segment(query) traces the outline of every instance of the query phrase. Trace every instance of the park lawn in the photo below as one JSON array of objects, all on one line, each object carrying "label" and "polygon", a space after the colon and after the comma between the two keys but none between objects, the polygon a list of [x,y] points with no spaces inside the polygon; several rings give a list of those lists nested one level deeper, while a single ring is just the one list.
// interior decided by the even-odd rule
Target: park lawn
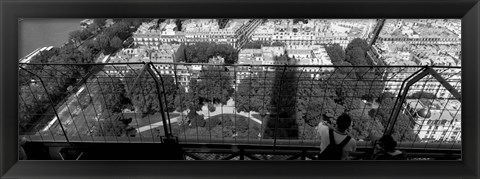
[{"label": "park lawn", "polygon": [[[148,125],[163,121],[160,113],[156,113],[152,115],[148,115],[144,117],[141,116],[143,115],[136,113],[123,113],[124,116],[128,118],[132,118],[132,123],[131,121],[130,126],[132,126],[136,128],[142,127]],[[170,119],[180,116],[180,114],[176,113],[169,113]],[[167,117],[167,114],[164,115]]]},{"label": "park lawn", "polygon": [[[249,118],[239,115],[233,114],[219,114],[206,119],[208,125],[208,120],[216,118],[220,119],[222,122],[222,116],[225,120],[229,119],[231,120],[233,124],[235,124],[235,120],[243,119],[247,120],[247,122],[249,125],[249,127],[255,127],[253,126],[260,127],[260,126],[261,125],[254,121],[249,119]],[[258,119],[261,119],[261,117],[259,116],[260,118]],[[253,118],[253,115],[252,116]]]},{"label": "park lawn", "polygon": [[[240,115],[230,114],[219,114],[206,119],[207,125],[209,120],[215,119],[216,118],[221,120],[222,118],[226,120],[230,120],[232,121],[232,125],[235,125],[235,121],[240,119],[242,118],[246,120],[248,124],[250,129],[254,127],[258,127],[259,130],[262,126],[256,122],[252,120],[250,120],[246,117]],[[154,140],[159,140],[158,136],[162,136],[164,135],[162,126],[158,126],[160,127],[155,128],[152,130],[147,130],[140,133],[135,137],[139,137],[141,136],[147,138],[151,141],[152,135],[157,139]],[[196,133],[197,129],[196,128],[192,128],[185,126],[178,126],[178,123],[174,122],[171,124],[174,129],[176,128],[178,129],[174,130],[174,135],[181,135],[177,137],[184,137],[186,136],[182,135],[185,131],[190,131],[190,133]],[[160,115],[156,114],[158,115],[150,116],[152,120],[154,116],[159,116],[156,118],[160,119]],[[130,126],[136,127],[136,123],[135,125],[133,120]],[[148,116],[143,119],[148,121]],[[180,115],[178,114],[173,114],[175,115],[175,117]],[[171,118],[173,118],[172,116],[171,114]],[[203,127],[206,128],[207,126]],[[227,130],[227,128],[224,129]]]},{"label": "park lawn", "polygon": [[[157,139],[154,139],[155,141],[160,140],[159,136],[163,136],[165,135],[163,126],[157,126],[157,127],[151,130],[146,130],[142,132],[137,134],[136,137],[143,137],[148,139],[151,140],[152,136]],[[182,136],[178,136],[180,132],[181,133],[191,128],[188,127],[186,126],[179,126],[177,122],[172,122],[171,124],[174,136],[180,137]]]}]

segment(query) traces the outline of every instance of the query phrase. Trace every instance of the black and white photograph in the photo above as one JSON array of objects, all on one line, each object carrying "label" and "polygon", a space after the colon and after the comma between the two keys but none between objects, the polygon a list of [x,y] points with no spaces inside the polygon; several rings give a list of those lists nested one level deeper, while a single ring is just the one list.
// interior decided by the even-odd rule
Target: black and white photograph
[{"label": "black and white photograph", "polygon": [[20,160],[251,160],[277,161],[300,160],[439,160],[462,161],[462,19],[228,19],[104,18],[82,19],[50,18],[18,18],[18,150]]}]

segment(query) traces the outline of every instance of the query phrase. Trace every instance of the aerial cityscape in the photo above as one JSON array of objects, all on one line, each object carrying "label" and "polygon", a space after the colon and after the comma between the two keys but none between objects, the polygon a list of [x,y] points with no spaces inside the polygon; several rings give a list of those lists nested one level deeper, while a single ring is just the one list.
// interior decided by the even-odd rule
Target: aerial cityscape
[{"label": "aerial cityscape", "polygon": [[[415,160],[429,159],[408,152],[415,148],[430,150],[461,150],[461,37],[461,19],[148,19],[104,19],[79,19],[75,30],[70,32],[60,45],[39,46],[19,59],[19,134],[23,141],[54,142],[96,142],[141,143],[212,144],[259,146],[288,147],[313,147],[315,155],[325,151],[328,129],[335,129],[338,135],[347,135],[351,142],[342,145],[354,147],[342,159],[361,160],[382,159],[375,153],[378,141],[386,151],[387,140],[392,140],[396,149],[406,154],[404,159]],[[185,160],[244,160],[244,155],[231,157],[183,148]],[[290,160],[292,156],[252,153],[245,158],[265,160]],[[94,156],[81,154],[60,154],[62,160],[72,155],[77,159]],[[454,160],[461,159],[460,155],[449,153],[444,159]],[[25,146],[25,158],[35,159]],[[343,128],[343,120],[351,121]]]}]

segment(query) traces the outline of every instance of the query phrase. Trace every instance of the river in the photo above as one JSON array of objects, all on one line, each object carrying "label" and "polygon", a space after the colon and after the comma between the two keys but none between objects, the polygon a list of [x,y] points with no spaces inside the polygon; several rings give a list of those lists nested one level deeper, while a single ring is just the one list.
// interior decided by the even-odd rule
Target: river
[{"label": "river", "polygon": [[21,20],[18,25],[19,34],[19,58],[21,58],[38,48],[49,46],[54,46],[58,47],[65,43],[68,39],[68,34],[75,30],[80,29],[80,22],[84,19],[62,19],[58,18],[54,19],[38,19],[30,18]]}]

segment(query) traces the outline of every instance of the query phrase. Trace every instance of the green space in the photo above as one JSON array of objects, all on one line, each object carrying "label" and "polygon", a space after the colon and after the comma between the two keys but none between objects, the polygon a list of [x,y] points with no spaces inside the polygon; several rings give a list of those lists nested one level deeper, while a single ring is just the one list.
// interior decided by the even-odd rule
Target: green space
[{"label": "green space", "polygon": [[[69,87],[85,83],[88,78],[87,74],[94,74],[99,70],[89,65],[30,65],[26,64],[19,71],[19,86],[20,92],[19,99],[19,113],[20,133],[29,132],[35,129],[38,124],[43,125],[52,119],[47,118],[43,118],[37,114],[53,113],[51,101],[57,109],[69,95]],[[129,45],[122,43],[129,38],[142,22],[149,19],[115,19],[113,25],[107,27],[104,19],[95,19],[93,24],[87,28],[74,31],[69,34],[69,41],[63,46],[54,48],[49,51],[43,51],[31,59],[30,63],[63,63],[67,64],[88,63],[95,63],[96,58],[102,53],[107,54],[115,53],[119,49]],[[43,78],[41,82],[33,73]],[[43,87],[42,81],[48,91],[47,93]]]},{"label": "green space", "polygon": [[[219,115],[213,116],[207,119],[202,119],[201,121],[197,121],[197,126],[187,123],[183,124],[179,123],[172,123],[172,127],[173,135],[177,136],[180,138],[188,137],[186,138],[197,138],[195,137],[218,139],[235,137],[239,139],[259,139],[258,135],[261,134],[261,125],[251,120],[246,117],[240,115],[230,114]],[[159,127],[151,131],[145,131],[139,134],[146,137],[151,137],[153,132],[154,137],[164,136],[164,131],[163,127]]]},{"label": "green space", "polygon": [[[157,113],[149,115],[142,117],[142,115],[141,114],[133,113],[123,113],[123,117],[124,116],[127,118],[132,118],[132,123],[131,121],[130,126],[132,126],[136,128],[142,127],[147,125],[152,124],[159,122],[162,122],[162,115],[159,113]],[[180,116],[180,114],[176,113],[169,113],[170,119]],[[167,114],[164,115],[167,117]]]}]

